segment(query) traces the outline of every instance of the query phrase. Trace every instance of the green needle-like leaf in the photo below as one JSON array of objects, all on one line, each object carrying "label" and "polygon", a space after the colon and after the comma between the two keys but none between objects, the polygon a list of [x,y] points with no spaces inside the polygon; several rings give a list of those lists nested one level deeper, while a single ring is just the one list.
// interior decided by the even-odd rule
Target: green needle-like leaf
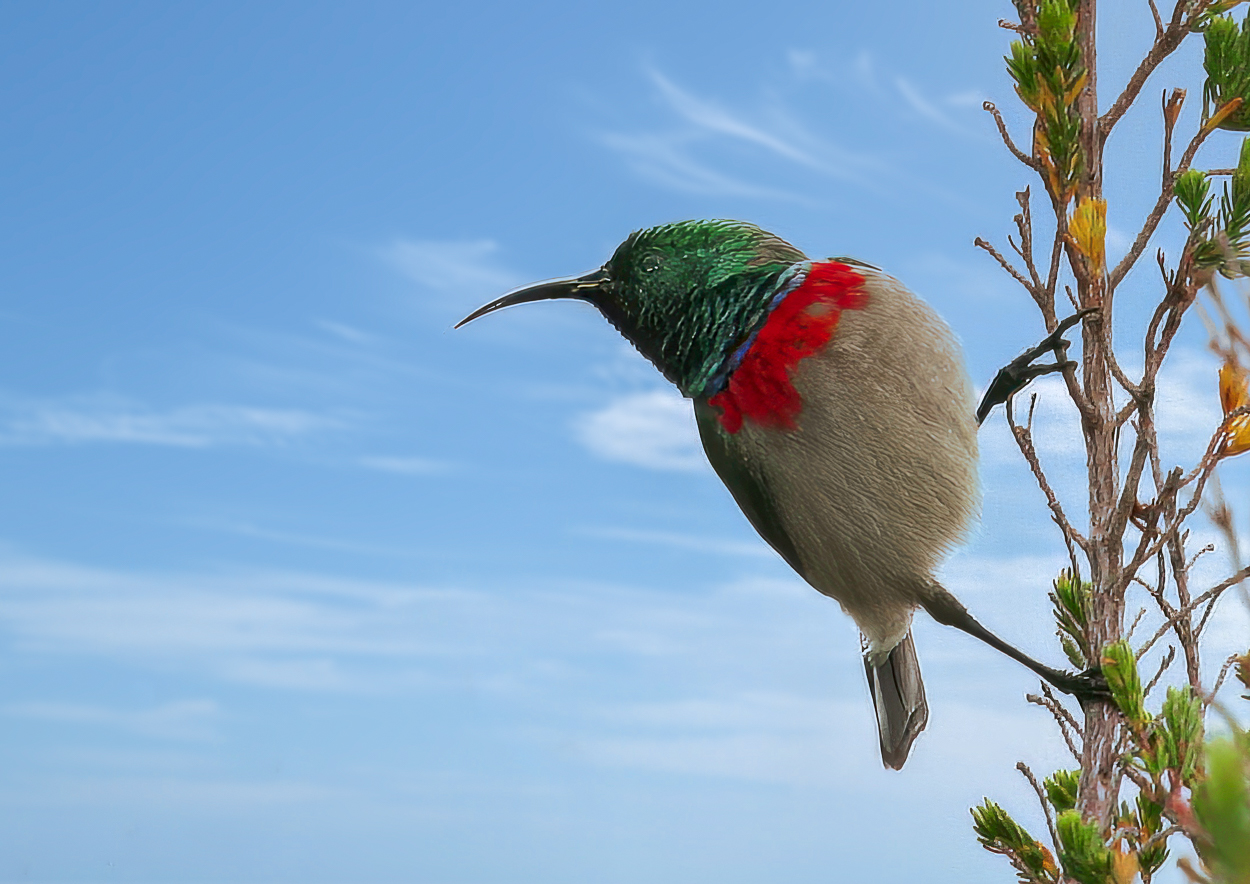
[{"label": "green needle-like leaf", "polygon": [[1043,786],[1048,799],[1057,813],[1062,813],[1074,808],[1076,804],[1080,774],[1079,770],[1060,770],[1045,778]]},{"label": "green needle-like leaf", "polygon": [[1059,816],[1056,827],[1060,843],[1060,860],[1067,875],[1082,884],[1110,884],[1112,877],[1111,851],[1105,845],[1096,824],[1084,822],[1077,810],[1069,810]]},{"label": "green needle-like leaf", "polygon": [[1206,749],[1207,778],[1195,788],[1192,805],[1195,815],[1210,838],[1201,852],[1204,860],[1220,884],[1250,884],[1250,756],[1230,739],[1212,741]]},{"label": "green needle-like leaf", "polygon": [[1115,701],[1128,720],[1136,730],[1141,730],[1150,720],[1150,715],[1145,711],[1143,691],[1134,653],[1128,642],[1123,640],[1106,646],[1102,652],[1101,668]]}]

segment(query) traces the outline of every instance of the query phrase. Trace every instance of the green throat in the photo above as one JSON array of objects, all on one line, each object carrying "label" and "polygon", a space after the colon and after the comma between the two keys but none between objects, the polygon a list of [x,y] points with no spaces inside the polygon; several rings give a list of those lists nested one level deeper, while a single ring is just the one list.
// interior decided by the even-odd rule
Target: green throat
[{"label": "green throat", "polygon": [[762,326],[777,301],[800,282],[808,260],[798,249],[753,225],[730,221],[689,221],[637,231],[620,246],[604,268],[612,282],[593,301],[609,321],[688,397],[705,398],[719,392],[752,334]]}]

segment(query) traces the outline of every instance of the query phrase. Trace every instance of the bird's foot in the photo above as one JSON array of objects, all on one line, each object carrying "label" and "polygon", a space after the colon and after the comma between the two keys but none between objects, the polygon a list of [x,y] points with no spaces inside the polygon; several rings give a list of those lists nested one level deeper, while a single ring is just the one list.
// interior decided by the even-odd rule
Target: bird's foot
[{"label": "bird's foot", "polygon": [[[997,373],[987,389],[976,411],[977,424],[981,425],[995,406],[1009,402],[1012,397],[1039,376],[1059,372],[1076,363],[1067,359],[1067,349],[1071,343],[1062,336],[1085,316],[1098,311],[1098,307],[1090,307],[1079,311],[1058,324],[1054,331],[1035,346],[1025,351]],[[1034,360],[1048,353],[1053,353],[1057,361],[1051,364],[1033,365]]]},{"label": "bird's foot", "polygon": [[1072,696],[1084,707],[1088,701],[1115,702],[1105,677],[1099,667],[1095,666],[1078,673],[1058,670],[1052,670],[1044,677],[1055,689]]}]

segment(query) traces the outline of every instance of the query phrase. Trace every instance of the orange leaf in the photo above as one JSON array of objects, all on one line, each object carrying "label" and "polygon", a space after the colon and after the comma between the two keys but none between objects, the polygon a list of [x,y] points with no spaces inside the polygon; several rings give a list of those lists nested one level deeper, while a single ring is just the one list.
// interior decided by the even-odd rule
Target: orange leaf
[{"label": "orange leaf", "polygon": [[1236,409],[1250,403],[1250,386],[1244,373],[1238,366],[1230,362],[1224,364],[1219,371],[1219,385],[1221,403],[1225,416]]},{"label": "orange leaf", "polygon": [[[1221,405],[1226,417],[1237,409],[1250,404],[1250,383],[1241,368],[1232,363],[1226,363],[1219,370],[1219,386]],[[1250,415],[1239,415],[1229,420],[1223,454],[1230,456],[1250,450]]]}]

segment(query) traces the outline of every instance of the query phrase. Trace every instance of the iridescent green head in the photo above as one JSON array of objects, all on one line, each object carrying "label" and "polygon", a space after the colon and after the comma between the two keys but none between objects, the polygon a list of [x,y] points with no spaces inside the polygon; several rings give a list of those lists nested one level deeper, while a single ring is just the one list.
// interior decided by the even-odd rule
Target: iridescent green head
[{"label": "iridescent green head", "polygon": [[779,238],[749,223],[733,221],[687,221],[641,230],[626,239],[601,269],[580,277],[549,281],[514,291],[477,310],[456,327],[498,309],[520,303],[557,298],[581,299],[590,302],[688,397],[713,395],[723,381],[723,368],[733,353],[766,319],[771,303],[797,272],[796,264],[807,260],[801,252]]}]

